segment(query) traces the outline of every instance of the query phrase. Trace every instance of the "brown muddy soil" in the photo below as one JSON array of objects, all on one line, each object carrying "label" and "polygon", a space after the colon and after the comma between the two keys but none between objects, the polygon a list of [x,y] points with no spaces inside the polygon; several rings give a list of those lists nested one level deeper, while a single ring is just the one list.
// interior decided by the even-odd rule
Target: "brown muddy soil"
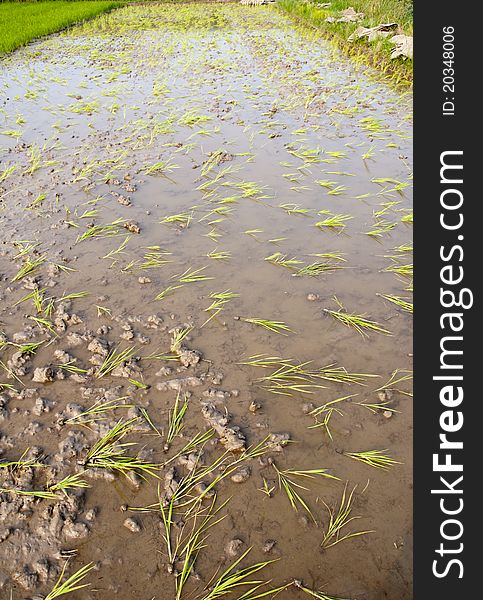
[{"label": "brown muddy soil", "polygon": [[[82,581],[90,586],[72,593],[71,599],[212,599],[214,579],[251,547],[241,566],[277,559],[250,578],[271,582],[256,593],[286,585],[277,599],[311,597],[291,581],[332,597],[362,600],[407,600],[411,593],[412,468],[411,315],[380,295],[411,298],[411,100],[357,67],[329,44],[293,24],[271,7],[212,6],[132,5],[14,53],[1,64],[0,194],[0,590],[3,598],[42,598],[52,589],[67,559],[66,576],[91,563],[95,566]],[[114,448],[140,461],[124,474],[89,461],[90,451],[117,424],[127,423],[128,432]],[[212,505],[224,519],[211,527],[182,590],[175,592],[186,555],[182,545]],[[193,474],[201,479],[174,508],[171,538],[184,540],[170,562],[159,503],[167,507],[182,478]],[[338,508],[345,486],[354,491],[351,522],[341,531],[338,544],[322,548],[330,511]],[[260,379],[289,364],[313,373],[296,388],[272,388]],[[339,310],[339,301],[348,313],[365,316],[392,334],[346,327],[325,310]],[[384,471],[355,460],[345,453],[383,449],[397,463]],[[292,507],[276,471],[326,469],[312,476],[289,474],[302,500]],[[179,404],[188,401],[181,432],[168,444],[168,423],[179,391]],[[76,472],[87,487],[74,485],[62,493],[51,486]],[[246,319],[262,319],[284,323],[290,330],[271,331]],[[273,358],[268,368],[244,364],[260,354]],[[206,432],[208,440],[179,455],[194,436]],[[127,353],[113,370],[106,369],[106,360],[125,349]],[[330,364],[339,369],[328,379],[313,375]],[[309,411],[344,397],[314,418]],[[251,458],[249,447],[262,443],[261,455]],[[81,413],[94,406],[105,409],[84,418]],[[244,586],[228,597],[240,599],[250,586]],[[182,342],[172,342],[178,332],[187,333]],[[141,478],[146,461],[155,466]],[[342,540],[345,534],[372,531]]]}]

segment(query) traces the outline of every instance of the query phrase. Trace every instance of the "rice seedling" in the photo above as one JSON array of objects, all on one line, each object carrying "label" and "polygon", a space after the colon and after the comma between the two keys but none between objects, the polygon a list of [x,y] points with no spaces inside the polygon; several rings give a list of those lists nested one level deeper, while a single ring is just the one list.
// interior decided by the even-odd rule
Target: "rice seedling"
[{"label": "rice seedling", "polygon": [[315,227],[321,228],[338,229],[343,230],[346,226],[346,222],[354,218],[350,215],[344,214],[334,214],[327,210],[323,210],[318,212],[319,216],[327,215],[327,217],[315,223]]},{"label": "rice seedling", "polygon": [[42,340],[38,342],[31,342],[24,344],[16,344],[10,341],[10,344],[17,348],[19,352],[23,354],[34,355],[37,351],[47,340]]},{"label": "rice seedling", "polygon": [[330,273],[340,269],[345,268],[341,265],[339,265],[329,262],[317,261],[310,264],[305,265],[299,269],[296,273],[292,274],[295,276],[303,276],[316,277],[323,273]]},{"label": "rice seedling", "polygon": [[305,215],[310,214],[310,210],[305,208],[300,207],[298,204],[288,203],[284,204],[280,204],[278,208],[282,208],[288,215],[300,214]]},{"label": "rice seedling", "polygon": [[121,402],[128,397],[119,397],[121,398],[105,401],[99,400],[90,407],[81,413],[70,418],[65,421],[66,424],[76,424],[74,423],[84,424],[89,422],[108,418],[105,413],[109,411],[113,411],[117,409],[128,409],[135,406],[132,404],[128,404]]},{"label": "rice seedling", "polygon": [[138,417],[125,421],[119,420],[115,426],[110,429],[107,433],[94,444],[88,452],[83,463],[85,468],[95,468],[106,469],[126,476],[131,472],[135,472],[139,474],[143,477],[150,475],[157,477],[155,471],[159,469],[159,465],[147,462],[137,457],[132,457],[126,454],[127,448],[134,446],[134,442],[120,442],[124,437],[132,432],[134,423],[138,422]]},{"label": "rice seedling", "polygon": [[316,591],[306,587],[302,582],[298,580],[293,580],[293,584],[296,588],[313,597],[319,600],[348,600],[345,599],[326,594],[325,592]]},{"label": "rice seedling", "polygon": [[111,373],[117,368],[121,366],[130,360],[134,354],[136,347],[132,346],[120,351],[116,348],[110,351],[96,371],[96,377],[101,378]]},{"label": "rice seedling", "polygon": [[214,277],[210,277],[200,273],[207,268],[206,266],[198,269],[194,269],[190,267],[183,273],[180,275],[176,275],[172,277],[172,279],[177,278],[180,283],[192,283],[214,279]]},{"label": "rice seedling", "polygon": [[[250,578],[270,564],[276,561],[272,560],[257,563],[237,570],[237,568],[253,548],[250,547],[239,557],[214,581],[214,576],[207,585],[209,591],[202,596],[202,600],[213,600],[236,592],[243,586],[251,586],[242,596],[239,596],[239,600],[245,600],[264,597],[277,591],[275,590],[269,590],[261,594],[253,595],[260,587],[269,584],[261,580],[251,580]],[[279,590],[286,589],[283,585]]]},{"label": "rice seedling", "polygon": [[139,267],[143,269],[158,268],[172,261],[170,261],[165,258],[167,256],[171,256],[172,253],[163,251],[160,246],[151,246],[146,249],[149,251],[144,254],[143,261]]},{"label": "rice seedling", "polygon": [[377,322],[369,319],[363,315],[359,315],[346,312],[346,310],[336,297],[333,298],[339,306],[339,310],[324,309],[322,310],[347,327],[355,329],[363,338],[368,336],[368,331],[371,332],[381,333],[387,335],[392,335],[391,332],[385,329]]},{"label": "rice seedling", "polygon": [[413,278],[413,264],[407,264],[405,265],[391,265],[383,270],[386,272],[392,272],[397,274],[405,278]]},{"label": "rice seedling", "polygon": [[76,366],[74,361],[70,361],[56,365],[56,367],[61,369],[71,374],[83,374],[87,373],[87,370]]},{"label": "rice seedling", "polygon": [[305,509],[315,523],[315,518],[312,512],[306,502],[296,489],[309,490],[292,479],[297,477],[313,479],[317,476],[321,476],[335,480],[339,480],[339,478],[328,473],[326,469],[295,470],[291,469],[280,470],[274,462],[271,463],[277,474],[279,490],[283,490],[286,494],[293,509],[298,512],[299,507]]},{"label": "rice seedling", "polygon": [[2,183],[16,171],[17,165],[13,164],[3,170],[0,174],[0,183]]},{"label": "rice seedling", "polygon": [[403,464],[392,459],[389,455],[385,454],[387,449],[382,450],[373,450],[357,452],[345,452],[344,455],[375,468],[384,470],[388,470],[393,464]]},{"label": "rice seedling", "polygon": [[52,500],[57,498],[57,495],[52,492],[43,490],[26,490],[14,488],[0,488],[0,494],[9,494],[28,497],[33,498],[37,498],[47,500]]},{"label": "rice seedling", "polygon": [[239,297],[240,295],[236,293],[232,293],[229,289],[225,291],[218,293],[211,293],[208,297],[213,300],[212,304],[203,311],[206,312],[211,313],[210,317],[200,326],[202,327],[205,325],[218,315],[224,308],[226,304],[236,297]]},{"label": "rice seedling", "polygon": [[263,486],[262,488],[258,488],[258,491],[260,491],[269,497],[272,497],[272,493],[274,492],[275,488],[275,486],[269,487],[268,483],[265,477],[263,479]]},{"label": "rice seedling", "polygon": [[249,323],[254,324],[270,331],[284,335],[288,334],[284,332],[294,332],[283,322],[263,319],[251,318],[243,318],[242,321]]},{"label": "rice seedling", "polygon": [[75,292],[67,294],[63,294],[63,295],[59,300],[58,298],[58,302],[67,301],[75,299],[83,298],[89,296],[90,293],[87,291],[82,291],[78,292]]},{"label": "rice seedling", "polygon": [[308,428],[311,429],[323,427],[332,441],[332,434],[329,427],[329,423],[334,412],[340,416],[343,416],[343,412],[336,405],[356,396],[356,394],[352,394],[335,399],[311,410],[308,414],[314,417],[316,423]]},{"label": "rice seedling", "polygon": [[184,393],[182,404],[180,401],[180,392],[178,391],[173,408],[169,410],[168,423],[168,431],[166,436],[165,451],[168,450],[175,437],[179,436],[184,427],[184,423],[183,422],[185,414],[188,408],[189,402],[188,396]]},{"label": "rice seedling", "polygon": [[31,299],[38,314],[43,311],[43,306],[45,299],[44,294],[47,288],[38,289],[40,288],[35,288],[34,290],[16,302],[13,306],[16,306],[30,299]]},{"label": "rice seedling", "polygon": [[68,490],[72,489],[89,488],[89,484],[82,478],[83,472],[82,472],[71,475],[69,475],[57,482],[48,486],[48,492],[54,493],[54,496],[58,491],[66,494]]},{"label": "rice seedling", "polygon": [[121,229],[120,225],[124,222],[123,219],[118,219],[110,224],[106,225],[93,225],[88,228],[83,234],[79,234],[76,240],[76,244],[81,242],[87,240],[95,238],[104,238],[109,237],[116,236],[121,234]]},{"label": "rice seedling", "polygon": [[45,596],[45,600],[54,600],[61,596],[89,586],[91,584],[83,584],[81,583],[87,575],[96,566],[92,563],[89,563],[78,570],[64,581],[63,580],[66,568],[68,563],[65,563],[58,579],[51,591]]},{"label": "rice seedling", "polygon": [[27,317],[38,325],[41,330],[46,330],[50,332],[56,337],[58,337],[58,335],[54,328],[53,324],[50,320],[38,317],[32,316]]},{"label": "rice seedling", "polygon": [[206,537],[210,529],[221,521],[226,517],[217,517],[220,510],[225,506],[226,502],[216,509],[214,507],[216,496],[215,496],[205,515],[200,511],[196,512],[192,527],[187,540],[184,544],[179,553],[182,558],[182,566],[176,577],[176,600],[181,600],[184,588],[192,572],[200,550],[205,547]]},{"label": "rice seedling", "polygon": [[162,224],[174,224],[179,225],[182,229],[189,227],[190,224],[193,218],[193,212],[187,212],[165,216],[160,222]]},{"label": "rice seedling", "polygon": [[206,256],[213,259],[218,260],[227,260],[231,258],[231,252],[225,251],[217,251],[217,249],[215,249],[207,254]]},{"label": "rice seedling", "polygon": [[184,328],[178,328],[173,332],[172,339],[170,347],[171,351],[177,353],[181,347],[182,342],[184,341],[189,334],[193,331],[193,327],[188,326]]},{"label": "rice seedling", "polygon": [[401,369],[395,369],[392,373],[389,379],[384,384],[374,391],[375,393],[386,390],[390,389],[397,392],[408,396],[412,396],[412,394],[408,392],[401,390],[398,386],[401,382],[412,380],[413,376],[412,371]]},{"label": "rice seedling", "polygon": [[116,249],[112,250],[102,257],[104,259],[112,258],[118,255],[127,253],[123,252],[132,236],[128,234],[125,238],[121,243]]},{"label": "rice seedling", "polygon": [[157,300],[162,300],[167,297],[173,294],[176,290],[181,288],[185,286],[181,285],[172,286],[170,285],[159,293],[155,298]]},{"label": "rice seedling", "polygon": [[377,402],[368,402],[366,399],[365,401],[357,402],[358,405],[368,409],[371,413],[375,414],[379,411],[389,411],[395,413],[400,412],[395,409],[388,406],[391,402],[391,400],[385,400]]},{"label": "rice seedling", "polygon": [[19,281],[28,275],[30,275],[36,271],[46,260],[46,255],[39,257],[35,259],[27,258],[24,263],[17,272],[11,281],[14,282]]},{"label": "rice seedling", "polygon": [[298,269],[299,265],[303,265],[303,262],[299,260],[295,257],[289,258],[285,255],[279,252],[277,252],[269,256],[264,259],[265,260],[279,266],[290,269]]},{"label": "rice seedling", "polygon": [[348,495],[346,482],[339,505],[336,509],[332,510],[325,502],[323,502],[329,514],[329,522],[325,531],[321,545],[325,550],[345,540],[368,534],[374,532],[369,530],[346,533],[342,531],[353,521],[360,518],[359,516],[351,516],[353,500],[353,496],[357,487],[356,485]]},{"label": "rice seedling", "polygon": [[399,296],[392,295],[386,294],[378,294],[383,298],[390,302],[394,304],[406,312],[413,313],[413,303],[408,301],[408,300]]},{"label": "rice seedling", "polygon": [[112,310],[106,307],[98,305],[94,305],[97,310],[97,317],[99,318],[105,315],[107,315],[109,317],[113,316],[112,315]]}]

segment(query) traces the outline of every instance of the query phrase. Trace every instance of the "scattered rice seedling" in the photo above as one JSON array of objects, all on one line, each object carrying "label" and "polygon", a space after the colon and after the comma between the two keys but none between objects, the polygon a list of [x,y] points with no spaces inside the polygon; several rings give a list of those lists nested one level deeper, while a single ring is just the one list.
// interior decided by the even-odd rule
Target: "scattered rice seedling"
[{"label": "scattered rice seedling", "polygon": [[397,387],[401,382],[412,380],[413,376],[411,371],[403,369],[397,369],[392,372],[390,377],[387,382],[374,391],[375,393],[389,389],[408,396],[412,396],[412,394],[408,392],[402,390]]},{"label": "scattered rice seedling", "polygon": [[240,569],[236,569],[249,553],[252,548],[250,547],[238,558],[219,576],[215,580],[216,574],[210,581],[206,587],[209,587],[209,591],[202,596],[202,600],[213,600],[237,592],[241,587],[250,586],[248,590],[239,597],[239,600],[252,600],[272,594],[285,588],[286,586],[279,587],[275,590],[268,590],[260,594],[254,595],[259,588],[269,583],[262,580],[251,580],[250,578],[270,564],[276,561],[272,560],[257,563]]},{"label": "scattered rice seedling", "polygon": [[33,259],[28,256],[24,263],[17,272],[11,281],[14,282],[21,280],[28,275],[30,275],[36,271],[46,260],[46,255]]},{"label": "scattered rice seedling", "polygon": [[353,496],[357,486],[354,487],[351,492],[347,495],[347,483],[346,483],[338,508],[333,510],[324,502],[323,502],[329,514],[329,521],[321,545],[325,550],[345,540],[368,534],[374,532],[370,530],[345,533],[342,530],[348,526],[351,522],[362,517],[356,516],[351,516],[352,510]]},{"label": "scattered rice seedling", "polygon": [[172,261],[165,259],[166,256],[171,256],[173,253],[164,251],[158,246],[151,246],[146,249],[149,251],[144,254],[143,261],[139,267],[143,269],[158,268]]},{"label": "scattered rice seedling", "polygon": [[394,304],[406,312],[413,313],[413,303],[407,301],[409,300],[398,296],[386,294],[378,294],[383,298],[390,302]]},{"label": "scattered rice seedling", "polygon": [[347,327],[355,329],[362,337],[368,337],[367,331],[381,333],[387,335],[392,335],[391,332],[385,329],[378,323],[369,319],[363,315],[359,315],[346,312],[346,310],[336,297],[333,298],[339,306],[339,310],[323,309],[325,312]]},{"label": "scattered rice seedling", "polygon": [[338,408],[338,404],[356,396],[358,394],[352,394],[335,399],[315,408],[309,412],[309,415],[313,416],[315,420],[315,424],[309,427],[311,429],[323,427],[332,441],[332,434],[329,427],[329,423],[334,412],[340,416],[343,416],[343,412]]},{"label": "scattered rice seedling", "polygon": [[101,378],[111,373],[117,368],[121,366],[132,358],[137,347],[133,346],[120,351],[116,348],[110,351],[106,357],[103,362],[98,368],[96,372],[96,377]]},{"label": "scattered rice seedling", "polygon": [[162,224],[175,224],[184,229],[184,228],[188,228],[193,218],[193,212],[187,212],[165,216],[160,222]]},{"label": "scattered rice seedling", "polygon": [[189,402],[188,396],[184,393],[182,405],[180,401],[180,392],[178,392],[173,408],[169,410],[168,425],[168,431],[166,437],[165,451],[168,450],[175,437],[179,436],[184,427],[184,423],[183,422],[185,414],[188,408]]},{"label": "scattered rice seedling", "polygon": [[121,234],[121,230],[123,219],[118,219],[110,224],[104,225],[93,225],[89,227],[86,231],[78,236],[75,243],[79,243],[83,241],[95,238],[104,238],[109,237],[116,236]]},{"label": "scattered rice seedling", "polygon": [[400,412],[395,409],[388,406],[391,402],[391,400],[383,400],[385,401],[374,402],[362,401],[355,404],[357,404],[368,409],[375,415],[378,411],[389,411],[395,413]]},{"label": "scattered rice seedling", "polygon": [[66,424],[85,424],[90,422],[107,418],[106,413],[109,411],[113,411],[117,409],[128,409],[135,406],[132,404],[128,404],[121,402],[128,397],[127,396],[105,401],[100,400],[96,401],[93,405],[81,413],[70,418],[65,421]]},{"label": "scattered rice seedling", "polygon": [[167,297],[173,294],[176,290],[181,288],[185,286],[181,285],[172,286],[170,285],[159,293],[155,298],[157,300],[162,300]]},{"label": "scattered rice seedling", "polygon": [[56,365],[58,369],[59,368],[69,373],[74,374],[83,374],[87,373],[87,370],[76,366],[74,361],[69,361],[67,362]]},{"label": "scattered rice seedling", "polygon": [[177,278],[180,283],[192,283],[214,279],[214,277],[206,276],[208,275],[200,274],[207,268],[206,266],[198,269],[194,269],[190,267],[183,273],[180,275],[176,275],[172,277],[172,279]]},{"label": "scattered rice seedling", "polygon": [[300,264],[301,265],[304,263],[295,257],[289,258],[285,255],[279,252],[277,252],[263,259],[273,264],[281,266],[285,268],[292,269],[298,269]]},{"label": "scattered rice seedling", "polygon": [[310,210],[305,208],[300,207],[298,204],[288,203],[284,204],[280,204],[279,207],[283,209],[289,215],[300,214],[305,215],[310,214]]},{"label": "scattered rice seedling", "polygon": [[350,215],[344,214],[334,214],[327,210],[322,210],[317,213],[321,216],[326,215],[326,218],[319,221],[315,223],[315,227],[321,228],[338,229],[343,230],[346,226],[346,222],[354,218]]},{"label": "scattered rice seedling", "polygon": [[52,589],[45,598],[45,600],[54,600],[59,597],[72,592],[89,586],[91,584],[81,584],[87,575],[95,566],[92,562],[82,567],[72,575],[64,581],[62,582],[68,562],[67,564],[66,562],[57,581]]},{"label": "scattered rice seedling", "polygon": [[392,459],[389,455],[385,454],[387,449],[382,450],[373,450],[357,452],[345,452],[344,454],[358,461],[378,469],[386,470],[395,464],[402,464]]},{"label": "scattered rice seedling", "polygon": [[284,335],[288,334],[284,332],[293,332],[286,324],[282,322],[263,319],[251,318],[243,318],[242,320],[248,323],[254,324],[270,331]]},{"label": "scattered rice seedling", "polygon": [[225,291],[218,293],[211,293],[208,297],[213,300],[212,304],[203,311],[206,312],[211,313],[210,317],[200,326],[202,327],[205,325],[218,315],[224,308],[226,304],[236,297],[239,297],[240,295],[236,293],[232,293],[229,289]]},{"label": "scattered rice seedling", "polygon": [[57,482],[48,486],[48,491],[52,493],[61,492],[67,495],[67,491],[71,489],[89,488],[90,486],[82,477],[84,473],[80,472],[72,475],[69,475]]},{"label": "scattered rice seedling", "polygon": [[225,251],[217,251],[217,249],[215,249],[207,254],[206,256],[213,259],[218,260],[227,260],[231,258],[231,252]]},{"label": "scattered rice seedling", "polygon": [[321,476],[335,480],[339,480],[339,478],[329,474],[326,469],[295,470],[291,469],[280,470],[274,462],[271,463],[277,474],[279,489],[285,492],[293,509],[298,512],[299,507],[305,509],[315,523],[315,518],[312,512],[306,502],[296,489],[307,490],[309,489],[305,487],[293,480],[293,478],[298,477],[310,479],[314,479],[317,476]]},{"label": "scattered rice seedling", "polygon": [[294,580],[293,585],[298,589],[311,596],[320,600],[348,600],[330,595],[328,595],[324,592],[316,591],[306,587],[302,582],[298,580]]},{"label": "scattered rice seedling", "polygon": [[117,424],[112,428],[101,438],[96,442],[88,452],[84,461],[84,468],[99,468],[117,472],[126,476],[131,472],[137,472],[143,477],[150,475],[157,477],[155,471],[159,470],[159,465],[147,462],[137,457],[132,457],[126,454],[126,449],[136,444],[131,442],[120,442],[124,437],[133,431],[133,427],[139,418],[137,417],[127,421],[119,420]]}]

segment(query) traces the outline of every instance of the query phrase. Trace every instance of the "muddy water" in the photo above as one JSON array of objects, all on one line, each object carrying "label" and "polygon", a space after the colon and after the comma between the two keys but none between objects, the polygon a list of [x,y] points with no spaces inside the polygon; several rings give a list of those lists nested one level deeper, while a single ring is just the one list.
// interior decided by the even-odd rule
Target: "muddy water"
[{"label": "muddy water", "polygon": [[[412,255],[395,249],[411,242],[411,108],[409,95],[390,88],[311,33],[297,27],[271,7],[149,5],[125,8],[67,32],[34,44],[3,60],[1,122],[0,273],[2,277],[0,327],[4,334],[0,383],[4,384],[0,428],[1,460],[16,460],[35,447],[42,467],[3,472],[0,487],[25,491],[45,489],[48,476],[58,480],[81,470],[87,450],[117,421],[140,413],[122,408],[104,413],[87,427],[66,423],[69,403],[86,409],[100,399],[125,398],[117,402],[144,408],[161,435],[155,434],[141,417],[129,437],[151,462],[163,463],[207,425],[200,411],[208,389],[229,392],[223,399],[211,399],[222,412],[226,409],[251,446],[272,433],[288,433],[293,443],[250,462],[251,477],[242,484],[225,479],[215,488],[225,519],[211,529],[182,597],[205,598],[213,575],[233,562],[225,547],[234,538],[244,542],[237,552],[253,547],[243,565],[278,558],[259,574],[274,588],[301,579],[307,588],[341,598],[407,600],[411,584],[411,469],[412,401],[408,379],[387,395],[393,416],[357,404],[382,401],[376,391],[397,371],[411,371],[411,315],[383,299],[381,293],[409,298],[411,281],[385,269],[412,263]],[[92,585],[72,594],[71,598],[175,599],[174,575],[170,574],[159,511],[132,511],[157,502],[156,479],[134,484],[122,476],[98,478],[83,474],[90,488],[73,490],[55,500],[33,498],[13,492],[0,494],[0,582],[3,597],[25,598],[50,591],[70,551],[69,574],[91,561],[96,565],[84,581]],[[274,395],[256,380],[272,371],[241,364],[259,353],[312,364],[313,369],[335,363],[352,373],[374,374],[360,385],[326,382],[311,394]],[[182,435],[163,453],[169,413],[177,392],[157,390],[159,382],[190,375],[201,376],[202,385],[192,389]],[[95,337],[109,341],[112,349],[137,348],[123,374],[149,387],[141,389],[124,377],[97,377],[88,346]],[[340,534],[372,530],[323,550],[320,546],[329,521],[326,506],[336,508],[346,484],[355,490],[352,515],[359,517]],[[282,469],[325,469],[340,480],[321,477],[294,479],[308,489],[297,488],[314,515],[315,525],[302,507],[293,511],[269,460]],[[202,354],[201,362],[185,368],[176,360],[147,360],[152,353],[169,354],[172,327],[193,327],[184,344]],[[349,313],[368,316],[393,334],[370,333],[364,337],[333,319],[324,309],[338,309],[335,296]],[[88,374],[44,383],[32,381],[35,369],[72,360]],[[330,435],[307,414],[307,401],[316,406],[354,393],[330,419]],[[356,461],[343,453],[382,449],[399,463],[386,472]],[[238,294],[209,323],[210,294],[228,291]],[[46,341],[23,365],[9,361],[22,343]],[[247,322],[246,317],[284,322],[291,330],[286,336]],[[317,261],[343,267],[311,277],[296,271]],[[205,447],[201,461],[210,465],[224,450],[214,437]],[[302,261],[290,270],[265,259],[276,253]],[[319,227],[314,224],[332,215],[349,215],[340,228]],[[15,304],[36,288],[45,291],[40,314],[31,299]],[[45,260],[24,277],[13,281],[20,267],[41,257]],[[79,239],[94,226],[111,225],[109,235]],[[181,284],[178,279],[190,268],[208,279]],[[147,269],[146,254],[155,250],[164,263]],[[304,597],[303,592],[289,585],[278,598]],[[123,525],[127,517],[134,518],[141,531],[133,532]],[[139,225],[140,234],[122,228],[128,221]],[[169,286],[180,286],[158,301],[155,297]],[[62,302],[62,296],[80,292],[89,294]],[[31,316],[47,319],[52,329],[33,320]],[[269,552],[263,552],[268,539],[277,542]],[[336,252],[343,260],[317,256]],[[187,471],[177,463],[178,478]],[[263,494],[264,479],[272,493]]]}]

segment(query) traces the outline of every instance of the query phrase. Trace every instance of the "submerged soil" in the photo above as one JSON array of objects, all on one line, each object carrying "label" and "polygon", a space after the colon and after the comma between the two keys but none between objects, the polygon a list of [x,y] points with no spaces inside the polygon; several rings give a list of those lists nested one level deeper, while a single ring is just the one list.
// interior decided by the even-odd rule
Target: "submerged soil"
[{"label": "submerged soil", "polygon": [[[133,5],[32,45],[3,60],[1,72],[0,267],[0,463],[32,459],[33,465],[0,468],[0,571],[1,597],[33,598],[50,591],[68,557],[67,574],[94,562],[85,580],[91,586],[72,593],[71,598],[170,600],[176,598],[175,576],[182,568],[182,550],[170,566],[157,497],[166,504],[180,478],[224,455],[225,470],[247,448],[273,434],[261,456],[243,462],[243,468],[213,487],[223,520],[210,529],[181,598],[207,598],[213,580],[251,546],[241,565],[276,559],[253,577],[278,587],[296,580],[331,597],[363,600],[406,599],[411,596],[412,400],[410,393],[412,317],[381,294],[410,298],[411,233],[411,100],[360,69],[329,44],[287,20],[272,7],[189,5]],[[125,453],[159,465],[175,455],[198,433],[215,429],[208,443],[144,478],[86,466],[87,453],[117,422],[133,419]],[[360,383],[315,380],[324,387],[271,390],[260,380],[285,364],[265,368],[244,364],[260,353],[314,369],[332,365],[360,375]],[[354,492],[351,522],[341,532],[372,531],[322,549],[331,510],[338,508],[345,486]],[[336,478],[290,476],[315,520],[299,502],[294,511],[272,465],[282,470],[324,469]],[[339,309],[338,301],[350,314],[365,315],[393,335],[347,328],[325,311]],[[169,416],[180,388],[189,397],[182,432],[166,447]],[[90,487],[72,488],[52,499],[28,495],[77,472]],[[344,453],[382,449],[398,463],[386,471],[358,462]],[[345,396],[325,427],[309,411]],[[106,355],[128,349],[126,360],[102,377]],[[192,521],[177,507],[173,536],[189,532]],[[98,402],[118,406],[87,419],[77,415]],[[291,331],[271,331],[245,319],[282,321]],[[303,597],[307,594],[292,584],[277,595],[278,599]],[[238,295],[207,311],[221,291]],[[183,343],[172,345],[173,334],[188,327]],[[198,504],[206,512],[214,496]],[[359,403],[380,403],[373,410]],[[231,595],[240,599],[246,587]],[[205,486],[214,478],[207,472]]]}]

